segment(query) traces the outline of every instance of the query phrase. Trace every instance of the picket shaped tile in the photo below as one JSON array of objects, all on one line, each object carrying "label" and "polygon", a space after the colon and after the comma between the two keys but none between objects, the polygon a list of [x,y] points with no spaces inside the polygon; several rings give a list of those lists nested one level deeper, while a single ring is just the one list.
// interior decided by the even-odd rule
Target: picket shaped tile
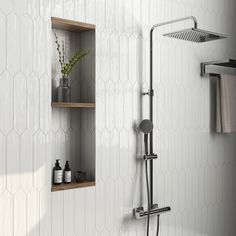
[{"label": "picket shaped tile", "polygon": [[20,148],[20,140],[18,134],[14,131],[13,131],[9,133],[7,137],[7,188],[9,191],[10,192],[14,194],[18,189],[20,184],[20,177],[19,173],[20,167],[20,156],[19,152]]}]

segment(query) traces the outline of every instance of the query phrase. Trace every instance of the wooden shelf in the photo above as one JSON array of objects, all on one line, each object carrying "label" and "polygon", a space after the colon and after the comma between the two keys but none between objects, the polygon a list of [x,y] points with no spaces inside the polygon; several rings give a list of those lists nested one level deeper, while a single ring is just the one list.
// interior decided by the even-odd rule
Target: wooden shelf
[{"label": "wooden shelf", "polygon": [[65,30],[78,32],[82,32],[86,31],[95,30],[95,25],[91,24],[84,23],[76,21],[70,20],[54,17],[52,17],[51,20],[52,24],[52,28],[62,29]]},{"label": "wooden shelf", "polygon": [[76,183],[78,182],[73,182],[68,184],[52,185],[51,191],[53,192],[58,191],[62,191],[72,189],[81,188],[95,186],[95,181],[83,181],[85,182]]},{"label": "wooden shelf", "polygon": [[57,102],[52,102],[52,106],[58,108],[95,108],[95,103],[73,103]]}]

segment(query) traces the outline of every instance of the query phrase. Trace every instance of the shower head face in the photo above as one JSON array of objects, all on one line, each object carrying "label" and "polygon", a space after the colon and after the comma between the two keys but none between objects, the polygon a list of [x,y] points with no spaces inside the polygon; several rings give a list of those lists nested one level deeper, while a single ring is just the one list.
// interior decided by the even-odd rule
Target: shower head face
[{"label": "shower head face", "polygon": [[187,29],[175,32],[168,33],[163,35],[164,36],[173,38],[180,39],[188,41],[200,43],[205,42],[221,39],[227,38],[227,36],[225,35],[212,32],[196,28],[189,28],[191,29]]},{"label": "shower head face", "polygon": [[149,134],[153,129],[153,125],[152,121],[148,119],[144,119],[144,121],[143,119],[139,126],[140,131],[144,133],[145,134]]}]

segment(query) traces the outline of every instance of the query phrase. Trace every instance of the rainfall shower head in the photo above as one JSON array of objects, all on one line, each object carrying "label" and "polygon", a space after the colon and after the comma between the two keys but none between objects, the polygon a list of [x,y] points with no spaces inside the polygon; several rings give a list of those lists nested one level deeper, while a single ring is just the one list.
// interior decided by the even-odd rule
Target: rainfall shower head
[{"label": "rainfall shower head", "polygon": [[167,33],[162,36],[165,36],[173,38],[180,39],[188,41],[196,42],[198,43],[210,41],[227,38],[227,36],[222,34],[219,34],[214,32],[206,31],[201,29],[195,28],[189,28],[191,29],[186,29],[179,31],[168,33]]},{"label": "rainfall shower head", "polygon": [[153,127],[153,125],[152,121],[148,119],[144,119],[144,121],[143,119],[139,126],[140,131],[144,133],[144,134],[148,134],[152,131]]}]

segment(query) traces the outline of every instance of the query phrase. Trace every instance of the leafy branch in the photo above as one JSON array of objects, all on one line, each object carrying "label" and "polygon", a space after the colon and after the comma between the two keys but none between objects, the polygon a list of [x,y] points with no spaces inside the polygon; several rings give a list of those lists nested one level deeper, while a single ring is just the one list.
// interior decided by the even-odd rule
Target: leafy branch
[{"label": "leafy branch", "polygon": [[81,50],[75,53],[71,58],[68,63],[65,63],[65,45],[63,39],[62,42],[62,47],[59,43],[58,40],[58,36],[54,32],[56,40],[55,42],[57,47],[58,57],[59,55],[59,61],[61,68],[61,73],[63,78],[65,78],[69,76],[73,69],[76,64],[79,63],[82,58],[86,56],[89,52],[84,50]]}]

